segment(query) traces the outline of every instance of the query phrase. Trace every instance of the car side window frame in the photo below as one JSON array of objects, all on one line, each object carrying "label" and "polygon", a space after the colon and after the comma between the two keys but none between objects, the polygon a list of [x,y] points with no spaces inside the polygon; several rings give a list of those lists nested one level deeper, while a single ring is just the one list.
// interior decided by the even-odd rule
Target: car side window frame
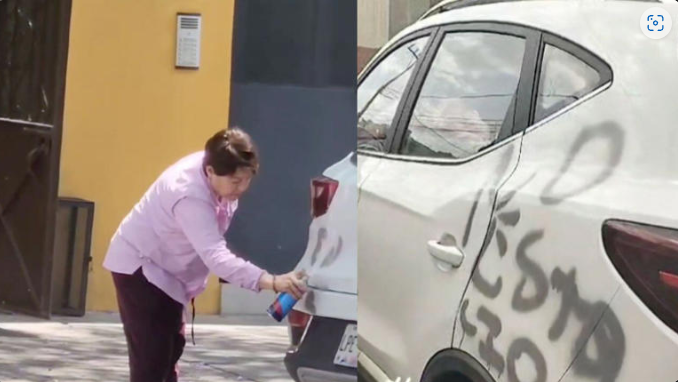
[{"label": "car side window frame", "polygon": [[404,45],[420,38],[428,37],[428,40],[423,50],[423,53],[416,64],[400,99],[388,133],[385,145],[386,151],[379,151],[360,149],[356,149],[360,155],[377,156],[382,156],[391,152],[394,139],[396,123],[399,121],[402,110],[414,83],[414,80],[421,69],[423,63],[431,51],[431,47],[440,28],[436,26],[416,31],[400,39],[386,50],[380,53],[376,59],[371,61],[365,69],[361,73],[357,82],[357,90],[362,83],[382,61],[388,57],[395,51],[399,49]]},{"label": "car side window frame", "polygon": [[[540,41],[537,66],[534,75],[534,80],[530,110],[529,123],[525,129],[531,129],[535,127],[543,125],[601,93],[601,89],[608,87],[614,82],[614,74],[610,65],[604,60],[596,54],[576,43],[557,35],[542,31]],[[567,53],[578,59],[598,72],[600,76],[600,81],[595,87],[580,99],[556,111],[539,121],[535,122],[542,68],[545,50],[548,44]]]},{"label": "car side window frame", "polygon": [[[421,66],[416,74],[413,83],[394,130],[394,141],[388,156],[391,159],[412,162],[458,165],[466,163],[491,152],[502,146],[527,127],[530,119],[534,85],[538,54],[541,41],[541,35],[539,31],[525,26],[506,22],[460,22],[444,25],[438,30]],[[404,143],[404,139],[415,105],[433,62],[445,36],[449,33],[463,33],[466,32],[491,33],[513,36],[525,39],[525,49],[517,91],[513,121],[512,125],[503,126],[497,139],[479,152],[464,158],[438,158],[416,157],[399,154],[400,149]]]}]

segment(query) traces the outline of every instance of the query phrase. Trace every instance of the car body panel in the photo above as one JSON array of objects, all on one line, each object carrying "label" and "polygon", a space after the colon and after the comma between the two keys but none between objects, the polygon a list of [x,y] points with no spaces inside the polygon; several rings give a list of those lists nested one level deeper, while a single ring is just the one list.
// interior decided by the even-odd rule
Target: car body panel
[{"label": "car body panel", "polygon": [[[520,149],[519,135],[489,153],[462,165],[441,165],[384,159],[379,167],[361,187],[358,224],[360,256],[359,345],[391,376],[409,377],[408,370],[422,371],[432,353],[450,344],[456,307],[460,301],[477,257],[482,247],[489,224],[497,188],[510,175],[518,161]],[[429,240],[439,240],[445,234],[453,235],[466,257],[461,266],[446,271],[439,269],[440,264],[428,253],[427,244]]]},{"label": "car body panel", "polygon": [[[650,40],[641,33],[637,20],[652,4],[636,2],[561,1],[529,1],[468,7],[429,17],[400,33],[382,51],[411,33],[438,25],[471,22],[511,23],[554,34],[592,52],[610,65],[614,75],[611,83],[524,131],[514,173],[498,185],[496,209],[481,210],[478,226],[490,227],[489,232],[476,231],[469,239],[470,244],[490,240],[460,304],[456,279],[441,280],[442,273],[426,273],[433,263],[422,247],[422,236],[456,228],[452,217],[440,229],[422,216],[445,215],[469,216],[469,207],[444,209],[443,182],[450,183],[443,166],[428,165],[436,171],[379,157],[361,185],[359,235],[361,350],[391,378],[419,380],[427,361],[438,351],[452,347],[464,350],[484,364],[497,381],[604,381],[673,380],[678,373],[678,364],[668,360],[678,358],[678,335],[666,326],[636,297],[611,264],[602,245],[601,226],[610,218],[678,228],[678,149],[678,108],[674,107],[678,82],[678,37],[674,33],[661,40]],[[484,189],[476,178],[486,170],[477,166],[485,155],[465,164],[474,171],[459,170],[454,187],[469,187],[462,196],[445,191],[451,205]],[[385,243],[363,235],[375,225],[380,214],[394,240]],[[412,255],[387,262],[385,258],[401,251]],[[678,5],[660,4],[677,16]],[[408,188],[411,180],[427,189]],[[464,265],[452,272],[472,272]],[[419,220],[428,221],[425,230]]]},{"label": "car body panel", "polygon": [[[607,88],[528,129],[523,140],[523,150],[517,171],[500,192],[499,200],[514,195],[504,210],[496,213],[519,213],[521,218],[517,227],[499,226],[510,247],[505,257],[498,253],[496,239],[491,243],[474,276],[495,282],[501,278],[503,287],[497,296],[486,294],[472,286],[465,297],[468,304],[456,325],[464,334],[453,343],[488,363],[490,372],[496,377],[508,372],[513,363],[510,356],[522,347],[540,367],[527,366],[523,375],[516,371],[519,380],[545,374],[548,381],[568,371],[572,381],[618,380],[633,381],[632,375],[644,375],[646,380],[659,380],[669,369],[675,377],[678,367],[650,358],[634,367],[625,363],[655,346],[648,338],[628,335],[637,330],[635,322],[624,312],[608,306],[614,299],[636,298],[612,266],[602,246],[601,228],[606,219],[618,219],[678,228],[678,203],[675,198],[678,190],[675,173],[678,163],[674,147],[678,140],[674,121],[678,120],[678,111],[662,102],[671,90],[678,89],[678,75],[673,71],[635,67],[634,52],[666,62],[677,57],[663,57],[676,48],[670,40],[655,44],[646,40],[628,42],[634,36],[644,39],[636,23],[615,28],[619,36],[598,36],[600,43],[615,47],[593,52],[611,58],[615,81]],[[669,355],[678,356],[677,335],[660,323],[666,335],[661,342],[670,342]],[[647,308],[638,304],[646,319],[657,320]],[[628,38],[624,48],[620,45],[624,35]],[[568,310],[578,306],[578,313]]]},{"label": "car body panel", "polygon": [[347,156],[324,171],[323,176],[339,182],[339,184],[326,213],[313,219],[309,228],[309,239],[306,251],[295,269],[306,271],[309,277],[307,282],[308,292],[295,306],[293,310],[311,315],[310,321],[298,345],[290,347],[284,361],[288,371],[295,381],[304,382],[324,381],[329,382],[343,382],[356,379],[357,369],[334,365],[334,359],[347,326],[357,322],[357,231],[356,227],[357,215],[357,158],[353,152]]},{"label": "car body panel", "polygon": [[357,176],[356,165],[351,162],[351,154],[329,168],[322,175],[340,182],[327,212],[323,215],[313,219],[309,229],[309,241],[304,255],[295,269],[304,269],[309,277],[308,281],[309,291],[297,304],[296,309],[317,315],[355,320],[357,315],[356,308],[357,280],[357,247],[356,232]]}]

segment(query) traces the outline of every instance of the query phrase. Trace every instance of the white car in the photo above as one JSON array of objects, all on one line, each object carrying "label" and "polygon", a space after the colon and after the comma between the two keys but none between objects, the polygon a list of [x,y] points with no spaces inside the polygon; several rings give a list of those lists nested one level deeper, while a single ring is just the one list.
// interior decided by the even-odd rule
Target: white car
[{"label": "white car", "polygon": [[358,100],[359,378],[370,381],[551,382],[675,381],[678,377],[678,30],[657,41],[644,36],[640,23],[647,9],[660,6],[678,21],[678,5],[656,2],[620,1],[523,1],[470,6],[430,15],[400,33],[377,54],[359,77]]},{"label": "white car", "polygon": [[295,306],[288,318],[291,345],[285,358],[285,364],[291,376],[298,382],[354,382],[357,377],[357,249],[356,226],[357,184],[356,154],[352,153],[326,170],[322,176],[311,181],[311,210],[313,219],[309,229],[309,239],[306,251],[296,268],[305,270],[309,276],[308,283],[309,291]]}]

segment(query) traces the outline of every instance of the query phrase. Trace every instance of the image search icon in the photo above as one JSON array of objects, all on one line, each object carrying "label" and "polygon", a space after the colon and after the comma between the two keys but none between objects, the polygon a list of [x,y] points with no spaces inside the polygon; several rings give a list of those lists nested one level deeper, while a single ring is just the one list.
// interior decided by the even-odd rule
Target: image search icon
[{"label": "image search icon", "polygon": [[[648,30],[652,32],[654,31],[658,31],[659,32],[663,31],[665,27],[664,22],[664,16],[662,15],[649,15],[648,18]],[[661,19],[661,25],[659,28],[660,22],[654,18],[658,18]],[[655,29],[652,29],[653,26]]]},{"label": "image search icon", "polygon": [[671,16],[664,8],[654,7],[645,11],[640,21],[640,27],[643,33],[648,37],[652,39],[660,39],[667,36],[671,30],[672,24]]}]

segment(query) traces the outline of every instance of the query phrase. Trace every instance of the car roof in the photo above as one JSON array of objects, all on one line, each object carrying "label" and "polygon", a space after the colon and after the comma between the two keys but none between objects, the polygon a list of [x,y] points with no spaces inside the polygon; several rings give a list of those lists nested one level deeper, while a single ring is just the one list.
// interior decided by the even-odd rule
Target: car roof
[{"label": "car roof", "polygon": [[[495,0],[490,4],[469,6],[437,14],[416,22],[399,33],[381,49],[386,49],[396,41],[405,36],[423,29],[455,23],[476,22],[496,22],[520,25],[548,32],[571,41],[589,50],[605,60],[612,60],[613,55],[628,55],[628,43],[632,41],[637,54],[642,54],[649,50],[664,48],[670,42],[669,38],[653,47],[649,39],[642,34],[639,27],[639,20],[650,5],[646,2],[639,1],[559,0],[500,1]],[[674,14],[678,14],[678,4],[664,3],[660,6]]]},{"label": "car roof", "polygon": [[[444,0],[432,7],[423,14],[420,20],[427,18],[434,15],[452,10],[466,7],[496,3],[501,3],[521,1],[537,1],[535,0]],[[650,3],[661,3],[663,0],[604,0],[607,1],[632,1]],[[562,1],[573,1],[571,0],[559,0]]]},{"label": "car roof", "polygon": [[358,78],[363,78],[386,51],[400,43],[409,35],[450,24],[479,23],[486,22],[518,25],[553,34],[584,48],[600,58],[612,67],[615,87],[622,92],[636,96],[646,96],[655,99],[673,98],[674,89],[678,88],[678,74],[675,70],[675,65],[678,60],[678,35],[673,33],[660,40],[651,40],[642,33],[639,22],[644,12],[651,7],[660,6],[672,14],[678,14],[678,3],[649,4],[639,1],[567,0],[531,0],[527,1],[505,1],[466,7],[434,15],[414,23],[396,35],[380,50],[365,67]]}]

